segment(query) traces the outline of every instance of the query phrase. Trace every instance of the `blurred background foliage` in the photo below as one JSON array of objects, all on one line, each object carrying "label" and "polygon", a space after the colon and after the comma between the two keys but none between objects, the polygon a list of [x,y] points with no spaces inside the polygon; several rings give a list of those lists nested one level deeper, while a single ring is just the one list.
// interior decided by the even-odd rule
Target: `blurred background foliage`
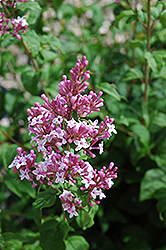
[{"label": "blurred background foliage", "polygon": [[[0,49],[0,170],[0,217],[1,221],[0,240],[0,248],[5,244],[5,249],[18,250],[38,250],[42,249],[39,243],[41,241],[37,226],[33,219],[32,204],[36,197],[36,192],[27,181],[20,181],[12,171],[7,169],[16,154],[16,148],[21,145],[30,150],[29,138],[27,128],[27,116],[26,109],[38,101],[42,103],[40,96],[44,91],[50,98],[58,94],[58,84],[64,74],[69,75],[69,70],[74,66],[77,59],[85,55],[89,61],[88,67],[91,71],[89,90],[100,91],[104,92],[105,107],[92,118],[102,119],[107,115],[114,117],[118,134],[109,141],[105,141],[105,153],[92,161],[93,165],[98,168],[104,165],[108,166],[110,161],[114,161],[118,169],[118,177],[112,189],[106,192],[107,198],[101,202],[93,227],[82,231],[78,222],[73,221],[72,227],[89,242],[91,250],[137,250],[166,250],[166,233],[165,229],[166,221],[166,44],[165,40],[166,32],[166,1],[146,0],[120,0],[117,5],[111,0],[58,0],[42,1],[19,3],[17,15],[25,16],[29,24],[28,31],[22,35],[21,41],[7,34],[0,37],[1,44]],[[49,208],[42,209],[44,216],[59,214],[60,205],[57,203]],[[42,231],[42,237],[46,237]]]}]

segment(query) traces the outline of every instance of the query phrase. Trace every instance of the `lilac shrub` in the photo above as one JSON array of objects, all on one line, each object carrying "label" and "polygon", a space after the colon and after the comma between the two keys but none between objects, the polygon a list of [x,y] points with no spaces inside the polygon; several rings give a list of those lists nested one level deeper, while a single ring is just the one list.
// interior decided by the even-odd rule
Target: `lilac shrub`
[{"label": "lilac shrub", "polygon": [[[8,168],[13,168],[13,172],[19,173],[21,180],[26,179],[31,182],[34,188],[38,184],[45,184],[57,190],[57,194],[61,200],[63,209],[69,213],[70,218],[78,215],[77,210],[84,208],[87,204],[82,201],[82,195],[87,195],[87,202],[92,206],[100,203],[100,200],[106,197],[103,191],[112,187],[114,178],[117,178],[116,168],[112,161],[107,169],[104,165],[99,171],[91,166],[87,159],[96,157],[94,151],[98,150],[99,154],[103,154],[103,139],[109,139],[116,131],[113,123],[114,119],[106,116],[104,121],[99,124],[98,120],[84,119],[94,112],[99,111],[103,104],[102,93],[101,91],[97,94],[92,91],[87,94],[82,95],[86,90],[89,84],[87,81],[90,77],[90,71],[86,69],[88,62],[83,55],[82,62],[78,59],[75,67],[70,70],[71,80],[67,80],[67,76],[63,76],[63,80],[59,84],[59,94],[50,101],[46,95],[42,93],[41,97],[46,102],[42,105],[36,101],[35,106],[27,110],[28,114],[29,132],[31,136],[32,149],[28,155],[20,146],[17,150],[18,155]],[[42,161],[37,162],[37,153],[42,154]]]}]

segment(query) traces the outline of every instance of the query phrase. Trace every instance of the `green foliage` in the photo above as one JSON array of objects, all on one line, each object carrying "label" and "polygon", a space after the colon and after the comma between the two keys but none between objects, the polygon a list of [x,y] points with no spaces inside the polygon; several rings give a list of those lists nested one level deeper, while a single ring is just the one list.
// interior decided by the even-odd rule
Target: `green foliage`
[{"label": "green foliage", "polygon": [[34,219],[36,223],[37,224],[41,224],[42,213],[42,209],[44,208],[53,206],[56,200],[56,196],[55,196],[57,192],[55,190],[49,189],[47,190],[42,192],[41,191],[39,195],[33,204],[34,218]]},{"label": "green foliage", "polygon": [[[166,60],[165,40],[166,34],[165,23],[166,5],[164,1],[151,2],[150,25],[150,31],[148,35],[148,1],[137,4],[137,1],[121,1],[117,4],[104,1],[78,1],[78,3],[69,4],[61,0],[55,1],[32,1],[18,3],[14,16],[24,16],[29,24],[28,31],[22,34],[22,41],[8,34],[0,35],[0,164],[0,249],[23,250],[59,250],[103,250],[118,249],[131,250],[135,249],[156,250],[165,250],[166,199]],[[91,79],[89,90],[102,91],[106,106],[94,118],[102,119],[107,115],[115,118],[116,127],[118,134],[109,141],[105,140],[105,152],[97,160],[93,159],[92,162],[99,170],[103,165],[107,166],[111,159],[118,167],[118,178],[112,189],[106,192],[107,199],[101,201],[99,211],[96,206],[79,211],[79,216],[75,219],[68,219],[62,212],[60,201],[56,197],[59,191],[47,189],[42,185],[40,190],[31,187],[30,183],[26,180],[21,181],[8,168],[16,154],[16,147],[21,146],[26,151],[31,150],[27,128],[27,108],[33,106],[35,102],[44,103],[40,96],[44,92],[47,96],[52,98],[58,94],[58,84],[62,78],[82,55],[86,55],[89,62],[89,68],[91,72]],[[83,151],[81,157],[85,159]],[[1,5],[0,12],[4,11]],[[36,191],[40,192],[37,196]]]},{"label": "green foliage", "polygon": [[65,240],[66,250],[87,250],[89,249],[89,245],[86,241],[82,236],[71,236],[66,239],[68,240]]},{"label": "green foliage", "polygon": [[55,249],[60,250],[64,250],[66,249],[65,244],[63,240],[66,236],[68,232],[69,228],[69,227],[68,223],[64,221],[60,223],[58,223],[53,219],[51,220],[49,220],[42,224],[41,228],[40,229],[41,234],[40,235],[40,244],[43,250],[53,250]]}]

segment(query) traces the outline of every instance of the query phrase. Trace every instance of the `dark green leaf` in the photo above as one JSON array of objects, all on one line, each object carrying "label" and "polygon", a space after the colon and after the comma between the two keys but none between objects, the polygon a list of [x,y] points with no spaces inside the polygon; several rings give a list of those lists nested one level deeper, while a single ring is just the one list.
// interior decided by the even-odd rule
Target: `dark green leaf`
[{"label": "dark green leaf", "polygon": [[149,131],[144,125],[140,124],[136,124],[132,126],[131,129],[134,133],[135,134],[139,137],[140,142],[145,146],[148,146],[150,142],[150,135]]},{"label": "dark green leaf", "polygon": [[120,101],[121,99],[121,97],[117,91],[112,85],[107,82],[103,82],[99,84],[96,86],[104,92],[113,97],[117,100]]},{"label": "dark green leaf", "polygon": [[18,90],[14,89],[13,89],[9,91],[5,94],[5,102],[4,107],[8,114],[11,115],[14,113],[14,110],[17,104],[18,104],[18,100],[20,99],[22,95]]},{"label": "dark green leaf", "polygon": [[9,164],[11,164],[11,163],[16,155],[17,153],[16,149],[18,148],[18,145],[14,144],[6,144],[4,143],[1,148],[1,153],[4,167],[7,168],[8,168]]},{"label": "dark green leaf", "polygon": [[19,197],[22,198],[23,196],[22,190],[22,186],[20,182],[20,180],[19,182],[16,178],[15,179],[13,175],[7,174],[5,176],[5,184],[9,190],[15,194]]},{"label": "dark green leaf", "polygon": [[124,78],[125,81],[130,81],[136,79],[143,79],[143,74],[141,70],[137,68],[130,68],[128,72],[126,74]]},{"label": "dark green leaf", "polygon": [[57,191],[56,191],[52,189],[48,189],[48,190],[41,192],[34,203],[33,202],[34,219],[36,223],[36,224],[40,224],[41,223],[42,213],[42,209],[44,208],[53,206],[56,200],[56,197]]},{"label": "dark green leaf", "polygon": [[41,225],[40,234],[41,232],[40,239],[40,244],[43,250],[65,250],[65,244],[63,240],[66,236],[68,232],[69,228],[69,227],[68,223],[64,221],[59,223],[52,219],[52,220],[47,221]]},{"label": "dark green leaf", "polygon": [[41,75],[40,71],[36,72],[36,73],[32,70],[29,69],[29,70],[23,72],[21,75],[22,82],[27,91],[28,91],[33,95],[35,95],[37,92],[37,85],[39,81]]}]

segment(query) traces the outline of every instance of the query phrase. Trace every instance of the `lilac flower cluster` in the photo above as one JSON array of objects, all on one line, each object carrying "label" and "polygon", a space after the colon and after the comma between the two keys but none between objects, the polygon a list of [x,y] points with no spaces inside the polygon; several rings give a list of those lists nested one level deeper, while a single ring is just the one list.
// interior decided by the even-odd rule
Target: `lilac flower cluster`
[{"label": "lilac flower cluster", "polygon": [[[21,181],[24,178],[32,182],[34,187],[39,183],[53,187],[57,186],[60,189],[59,196],[62,202],[63,209],[67,211],[71,217],[78,215],[77,210],[84,207],[79,193],[88,194],[88,202],[92,207],[94,202],[99,204],[101,199],[106,197],[102,190],[111,188],[113,184],[113,179],[117,177],[116,168],[112,161],[107,170],[105,166],[100,170],[94,169],[89,162],[85,160],[90,156],[93,158],[96,157],[93,150],[98,150],[101,155],[103,151],[103,139],[109,139],[113,133],[117,134],[113,123],[114,119],[106,116],[104,121],[98,124],[98,120],[92,121],[84,118],[96,111],[99,111],[103,104],[102,93],[101,91],[97,94],[92,91],[88,94],[81,95],[86,90],[89,83],[87,81],[90,77],[89,70],[85,71],[88,63],[84,55],[82,61],[78,60],[75,66],[70,72],[71,76],[71,80],[67,80],[67,76],[63,76],[63,80],[59,84],[59,94],[50,101],[43,93],[41,97],[46,102],[42,105],[35,103],[35,107],[27,110],[28,114],[29,129],[31,137],[31,141],[33,149],[28,155],[20,148],[17,149],[19,155],[14,160],[9,167],[20,174]],[[43,157],[42,161],[36,163],[36,155],[35,151],[41,153]],[[70,192],[73,186],[77,187],[80,192]]]},{"label": "lilac flower cluster", "polygon": [[[5,18],[5,13],[3,12],[1,13],[0,14],[0,30],[1,34],[11,34],[16,37],[20,40],[21,38],[20,34],[25,32],[26,28],[27,28],[28,24],[25,19],[20,17],[19,15],[17,18],[18,19],[11,19]],[[11,20],[12,27],[12,29],[9,28],[9,23]]]}]

